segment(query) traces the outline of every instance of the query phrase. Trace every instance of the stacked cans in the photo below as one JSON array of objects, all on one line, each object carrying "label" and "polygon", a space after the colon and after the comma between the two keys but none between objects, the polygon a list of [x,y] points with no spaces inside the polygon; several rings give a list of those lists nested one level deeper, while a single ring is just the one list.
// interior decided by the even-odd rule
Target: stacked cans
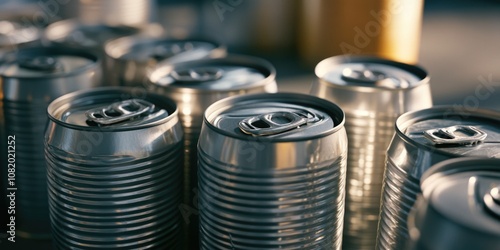
[{"label": "stacked cans", "polygon": [[468,156],[484,158],[500,158],[500,148],[498,144],[500,140],[500,113],[492,111],[478,109],[471,112],[465,109],[444,106],[407,113],[399,117],[396,122],[396,133],[389,147],[384,182],[380,221],[377,242],[377,249],[402,249],[407,245],[408,237],[407,223],[408,215],[420,191],[419,183],[423,173],[433,165],[447,159]]},{"label": "stacked cans", "polygon": [[418,199],[408,221],[411,243],[408,250],[458,250],[481,249],[498,249],[500,245],[500,159],[459,158],[445,161],[434,166],[423,175],[421,184],[422,194]]},{"label": "stacked cans", "polygon": [[[64,48],[35,47],[5,54],[0,67],[0,86],[2,93],[1,104],[4,108],[0,111],[5,119],[5,129],[3,136],[15,136],[15,181],[10,184],[9,188],[17,188],[16,205],[16,227],[18,235],[31,238],[47,237],[50,232],[50,227],[47,200],[46,169],[43,150],[43,135],[47,120],[46,111],[49,102],[60,96],[73,91],[95,87],[100,81],[100,69],[96,55]],[[8,168],[3,168],[5,175]],[[7,141],[6,137],[1,141]]]},{"label": "stacked cans", "polygon": [[227,98],[211,105],[205,113],[203,126],[199,142],[199,167],[200,237],[201,249],[341,249],[341,244],[344,204],[345,168],[347,152],[347,139],[344,127],[344,113],[339,107],[332,103],[315,97],[298,94],[258,94]]},{"label": "stacked cans", "polygon": [[144,249],[148,248],[161,249],[176,249],[180,243],[180,215],[177,208],[181,200],[182,148],[182,129],[178,119],[176,104],[170,99],[157,95],[133,91],[126,89],[105,88],[65,95],[51,103],[48,110],[50,120],[46,131],[45,142],[50,211],[54,242],[58,249],[82,248],[91,249]]},{"label": "stacked cans", "polygon": [[184,202],[179,208],[183,215],[186,229],[185,233],[186,249],[196,248],[198,242],[192,240],[198,238],[199,227],[197,194],[197,144],[203,120],[203,113],[208,106],[225,97],[253,93],[276,92],[275,71],[274,67],[266,61],[252,57],[238,56],[230,56],[225,58],[200,60],[174,64],[168,63],[160,67],[152,73],[149,87],[151,91],[165,95],[175,100],[178,104],[180,117],[184,130],[185,137],[184,176]]},{"label": "stacked cans", "polygon": [[200,40],[175,40],[163,38],[159,38],[135,36],[130,36],[114,40],[107,43],[105,47],[107,67],[113,70],[113,74],[110,78],[112,85],[131,86],[143,86],[147,83],[148,77],[155,69],[159,62],[166,63],[177,63],[187,61],[195,60],[207,57],[224,57],[226,53],[225,47],[215,42]]},{"label": "stacked cans", "polygon": [[428,75],[424,70],[418,67],[378,58],[353,56],[338,56],[323,60],[316,67],[315,72],[318,80],[313,83],[311,94],[324,98],[340,105],[346,113],[346,128],[349,140],[346,189],[346,205],[344,229],[343,249],[373,249],[376,241],[377,229],[380,207],[380,201],[385,165],[386,150],[394,133],[394,122],[399,115],[408,111],[431,107],[432,103]]}]

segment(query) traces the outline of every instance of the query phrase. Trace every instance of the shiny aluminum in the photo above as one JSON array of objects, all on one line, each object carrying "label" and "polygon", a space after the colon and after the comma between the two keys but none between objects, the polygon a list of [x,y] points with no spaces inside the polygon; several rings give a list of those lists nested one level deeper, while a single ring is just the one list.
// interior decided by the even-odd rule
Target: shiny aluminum
[{"label": "shiny aluminum", "polygon": [[424,70],[418,67],[372,57],[348,56],[338,56],[325,59],[316,66],[315,72],[318,80],[313,83],[311,94],[331,101],[340,105],[346,114],[346,128],[349,140],[349,147],[347,165],[346,200],[346,207],[344,229],[343,249],[373,249],[375,245],[380,207],[380,201],[385,165],[386,150],[394,131],[394,123],[398,115],[408,111],[426,108],[432,106],[428,75]]},{"label": "shiny aluminum", "polygon": [[[347,148],[347,138],[344,127],[344,112],[333,103],[309,95],[280,93],[278,94],[256,94],[227,98],[213,104],[205,112],[203,125],[198,146],[199,166],[200,239],[201,249],[341,249],[344,195]],[[253,133],[260,129],[265,130],[265,134]],[[248,131],[248,121],[253,128]]]},{"label": "shiny aluminum", "polygon": [[500,112],[477,109],[470,111],[463,108],[454,108],[450,105],[406,113],[396,120],[396,133],[391,142],[387,155],[387,164],[384,176],[384,184],[382,197],[381,214],[377,242],[377,249],[402,249],[407,245],[408,237],[407,223],[408,215],[420,191],[419,183],[423,173],[433,165],[447,159],[469,156],[481,158],[500,158],[500,149],[499,145],[500,139]]},{"label": "shiny aluminum", "polygon": [[419,197],[408,219],[408,226],[411,240],[408,250],[458,250],[481,249],[497,249],[500,245],[500,159],[461,158],[444,161],[430,168],[422,177],[421,185],[422,193]]},{"label": "shiny aluminum", "polygon": [[[20,236],[30,238],[47,238],[50,234],[50,226],[47,199],[46,170],[43,148],[43,135],[47,120],[46,109],[50,102],[60,96],[70,92],[95,87],[101,81],[99,64],[96,56],[85,52],[72,50],[67,48],[43,47],[33,47],[7,53],[0,64],[0,87],[2,95],[1,104],[4,107],[0,110],[1,116],[5,118],[5,126],[2,141],[6,142],[8,135],[15,135],[16,179],[17,190],[16,207],[16,233]],[[2,172],[6,173],[8,166],[3,165]]]},{"label": "shiny aluminum", "polygon": [[182,129],[178,119],[176,103],[165,97],[125,88],[101,88],[96,90],[75,92],[54,100],[48,108],[49,121],[45,136],[45,153],[47,161],[47,174],[51,222],[55,244],[58,249],[176,249],[180,243],[180,214],[177,209],[181,200],[182,152]]},{"label": "shiny aluminum", "polygon": [[172,63],[176,63],[206,58],[213,58],[224,57],[226,54],[226,48],[215,42],[194,39],[182,40],[176,40],[164,38],[156,38],[140,36],[130,36],[121,38],[108,42],[105,47],[107,67],[114,72],[110,79],[113,85],[130,86],[142,86],[147,85],[148,75],[155,70],[156,66],[161,61]]},{"label": "shiny aluminum", "polygon": [[97,24],[93,25],[80,23],[72,19],[57,22],[50,25],[46,28],[44,35],[44,39],[47,42],[56,46],[62,45],[82,50],[91,51],[99,56],[102,60],[101,66],[104,73],[105,85],[111,85],[109,82],[113,74],[107,66],[105,60],[106,56],[105,51],[105,46],[106,42],[122,37],[134,35],[149,36],[159,36],[163,35],[163,30],[158,24],[151,24],[140,27],[122,26],[109,26],[101,24]]},{"label": "shiny aluminum", "polygon": [[180,211],[195,211],[195,213],[185,213],[184,220],[186,249],[195,249],[199,242],[192,240],[198,238],[198,228],[199,220],[197,215],[198,205],[196,200],[197,184],[197,144],[203,120],[203,113],[207,107],[216,101],[226,97],[244,94],[268,92],[272,93],[277,91],[274,67],[266,61],[252,57],[240,56],[232,56],[224,58],[200,60],[175,64],[166,63],[153,72],[151,76],[149,89],[153,92],[162,94],[176,101],[179,108],[179,114],[184,130],[185,139],[184,174],[184,201]]},{"label": "shiny aluminum", "polygon": [[3,55],[10,50],[18,49],[32,45],[36,45],[41,37],[42,33],[41,30],[34,26],[24,25],[18,21],[0,20],[0,60]]}]

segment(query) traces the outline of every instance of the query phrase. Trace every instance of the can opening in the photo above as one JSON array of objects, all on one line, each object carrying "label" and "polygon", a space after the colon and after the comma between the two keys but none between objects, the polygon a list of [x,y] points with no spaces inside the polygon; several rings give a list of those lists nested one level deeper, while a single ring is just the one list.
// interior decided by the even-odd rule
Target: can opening
[{"label": "can opening", "polygon": [[255,136],[263,136],[274,135],[295,129],[307,124],[316,122],[320,120],[318,116],[312,113],[305,110],[297,110],[294,112],[290,112],[286,111],[280,112],[274,112],[256,116],[251,117],[241,120],[238,125],[240,129],[243,133]]},{"label": "can opening", "polygon": [[188,69],[180,70],[175,70],[170,73],[172,77],[176,80],[180,82],[201,82],[218,80],[223,76],[224,72],[222,69],[214,67],[201,67],[197,68]]},{"label": "can opening", "polygon": [[138,99],[132,99],[118,102],[105,106],[92,109],[85,112],[87,119],[87,125],[92,126],[101,126],[110,125],[118,123],[135,119],[139,119],[151,114],[155,112],[155,105],[151,103],[144,100]]},{"label": "can opening", "polygon": [[358,70],[350,68],[346,68],[342,70],[342,75],[341,77],[344,81],[351,82],[369,84],[373,84],[377,86],[383,87],[394,88],[406,88],[410,86],[409,82],[405,79],[397,77],[390,76],[381,71],[371,70],[367,68],[362,70]]},{"label": "can opening", "polygon": [[44,71],[53,72],[57,70],[62,70],[62,65],[55,57],[47,56],[35,56],[37,57],[25,58],[19,58],[18,63],[19,67],[26,69],[40,71]]},{"label": "can opening", "polygon": [[453,126],[444,128],[431,129],[424,132],[424,136],[434,144],[437,146],[443,146],[466,145],[475,145],[480,143],[484,141],[487,137],[487,133],[473,126],[455,125],[457,126]]}]

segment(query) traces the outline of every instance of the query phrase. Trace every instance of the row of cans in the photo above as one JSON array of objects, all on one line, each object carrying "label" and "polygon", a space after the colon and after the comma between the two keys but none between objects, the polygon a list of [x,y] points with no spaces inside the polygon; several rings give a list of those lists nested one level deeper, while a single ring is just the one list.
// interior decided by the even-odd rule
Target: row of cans
[{"label": "row of cans", "polygon": [[[96,26],[87,30],[65,21],[47,29],[46,34],[55,34],[57,47],[30,48],[2,54],[1,69],[3,136],[16,135],[17,210],[19,235],[26,237],[46,237],[51,224],[52,237],[59,248],[173,248],[181,246],[186,249],[198,248],[198,238],[202,249],[315,248],[354,249],[403,249],[408,240],[407,217],[420,191],[419,180],[430,166],[445,159],[469,156],[500,159],[498,112],[478,110],[471,111],[450,107],[432,107],[428,73],[418,67],[376,58],[349,56],[328,58],[318,64],[311,94],[328,100],[297,94],[249,95],[216,101],[234,95],[277,92],[274,67],[264,60],[241,56],[207,59],[200,58],[225,56],[225,48],[216,43],[199,40],[176,40],[141,36],[125,37],[107,43],[98,56],[81,50],[104,44],[100,34],[114,34]],[[105,89],[67,94],[79,90],[90,89],[102,85],[120,85],[134,88]],[[53,99],[64,96],[48,105]]]}]

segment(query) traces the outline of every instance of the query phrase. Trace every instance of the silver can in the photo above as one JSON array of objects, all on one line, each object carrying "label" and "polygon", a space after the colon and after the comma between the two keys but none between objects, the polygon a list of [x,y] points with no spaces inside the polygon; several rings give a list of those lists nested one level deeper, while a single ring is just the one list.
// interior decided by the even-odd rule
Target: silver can
[{"label": "silver can", "polygon": [[201,249],[341,249],[344,206],[347,139],[344,127],[344,113],[337,105],[313,96],[298,94],[278,93],[280,94],[256,94],[227,98],[211,105],[206,112],[198,146],[199,166],[200,238]]},{"label": "silver can", "polygon": [[175,64],[167,64],[159,67],[152,74],[150,78],[150,90],[164,95],[175,100],[179,108],[179,114],[184,130],[185,139],[184,174],[184,202],[179,208],[184,217],[185,237],[185,249],[192,249],[197,248],[198,241],[192,239],[198,239],[199,226],[197,194],[197,144],[203,120],[203,114],[208,106],[223,98],[237,95],[268,92],[273,93],[277,91],[277,87],[275,79],[275,69],[271,64],[264,60],[256,58],[243,56],[232,56],[224,58],[200,60]]},{"label": "silver can", "polygon": [[422,193],[419,197],[410,215],[408,222],[411,243],[408,249],[413,250],[458,250],[481,249],[498,249],[500,245],[500,159],[489,159],[463,158],[444,161],[434,166],[423,175],[421,185]]},{"label": "silver can", "polygon": [[500,140],[500,112],[479,109],[471,111],[463,108],[455,108],[451,106],[441,106],[407,113],[399,117],[396,122],[396,133],[391,142],[387,155],[387,164],[384,176],[384,182],[382,198],[381,213],[377,242],[377,249],[403,249],[407,244],[408,238],[407,221],[410,210],[414,204],[417,196],[420,192],[419,184],[423,173],[433,165],[447,159],[469,156],[483,158],[500,158],[500,148],[498,144]]},{"label": "silver can", "polygon": [[112,74],[106,65],[104,58],[106,58],[105,51],[105,46],[106,42],[122,37],[134,35],[155,36],[161,36],[163,33],[163,29],[158,24],[151,24],[141,27],[119,26],[114,27],[101,24],[97,24],[93,25],[80,23],[75,20],[70,19],[57,22],[50,25],[46,28],[44,35],[45,42],[52,44],[56,46],[62,45],[81,50],[89,50],[98,55],[102,60],[101,66],[105,74],[103,78],[105,81],[104,85],[112,85],[108,82]]},{"label": "silver can", "polygon": [[4,54],[11,50],[14,50],[29,46],[38,45],[43,31],[32,25],[25,25],[18,21],[12,20],[0,20],[0,60]]},{"label": "silver can", "polygon": [[177,209],[181,199],[182,153],[182,129],[178,119],[176,104],[171,100],[162,96],[140,92],[124,88],[103,88],[90,91],[79,91],[61,97],[52,102],[48,108],[49,120],[45,136],[45,150],[47,162],[47,176],[51,222],[54,244],[59,249],[175,249],[179,246],[180,214]]},{"label": "silver can", "polygon": [[[9,178],[9,188],[17,188],[16,193],[16,229],[17,235],[26,238],[48,238],[50,234],[50,226],[47,199],[46,170],[44,156],[43,137],[47,119],[46,110],[50,102],[60,96],[70,92],[95,87],[100,81],[100,70],[98,60],[95,55],[65,48],[45,47],[33,47],[19,50],[5,54],[0,66],[0,87],[2,95],[0,103],[2,107],[0,112],[5,121],[3,132],[2,144],[12,140],[15,145],[7,150],[7,146],[2,147],[2,155],[8,151],[15,155],[15,166],[6,166],[2,161],[2,171],[4,175],[8,176],[7,172],[15,170],[15,178]],[[5,182],[8,177],[4,177]]]},{"label": "silver can", "polygon": [[347,164],[346,205],[343,240],[343,249],[352,249],[359,250],[368,249],[372,250],[375,246],[380,208],[380,202],[385,164],[386,150],[394,133],[394,122],[399,115],[408,111],[431,107],[432,103],[429,82],[429,77],[425,71],[419,67],[373,57],[349,56],[336,56],[321,61],[316,67],[315,72],[318,79],[313,83],[311,94],[331,101],[340,105],[346,114],[346,128],[349,140],[349,149]]},{"label": "silver can", "polygon": [[215,42],[204,40],[191,39],[185,40],[176,40],[165,38],[156,38],[140,36],[131,36],[114,40],[107,43],[105,47],[107,68],[113,71],[113,75],[109,78],[113,85],[130,86],[145,86],[147,82],[149,74],[153,72],[159,62],[164,61],[170,63],[176,63],[195,60],[205,58],[214,58],[223,57],[227,54],[225,47]]}]

